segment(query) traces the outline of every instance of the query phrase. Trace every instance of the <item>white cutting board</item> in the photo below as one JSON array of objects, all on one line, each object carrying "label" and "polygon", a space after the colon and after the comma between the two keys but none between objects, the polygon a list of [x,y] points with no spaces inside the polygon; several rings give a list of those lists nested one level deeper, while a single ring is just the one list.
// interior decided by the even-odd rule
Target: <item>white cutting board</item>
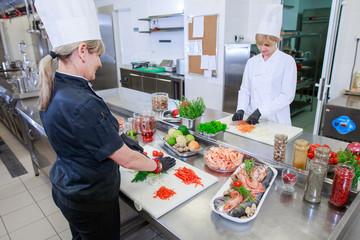
[{"label": "white cutting board", "polygon": [[241,136],[273,146],[274,144],[274,135],[278,133],[286,134],[288,137],[288,141],[292,139],[298,135],[303,132],[303,129],[301,128],[285,125],[274,122],[269,121],[260,119],[258,124],[254,125],[255,129],[249,133],[243,133],[239,130],[238,130],[236,125],[232,125],[232,115],[231,115],[224,118],[217,120],[227,124],[227,130],[225,131]]},{"label": "white cutting board", "polygon": [[[120,167],[121,179],[121,183],[120,190],[126,195],[134,201],[136,208],[139,212],[142,208],[156,218],[158,218],[179,205],[210,186],[218,181],[217,177],[215,177],[184,162],[180,160],[176,159],[176,165],[167,171],[167,173],[158,175],[148,178],[142,182],[130,182],[136,175],[137,171],[127,169]],[[198,185],[195,189],[195,184],[186,185],[179,178],[174,175],[176,169],[184,166],[193,170],[201,180],[204,187]],[[173,190],[177,193],[168,200],[162,200],[158,198],[153,198],[156,191],[162,186]],[[148,156],[152,156],[152,150],[157,150],[149,146],[145,146],[144,151],[148,153]]]}]

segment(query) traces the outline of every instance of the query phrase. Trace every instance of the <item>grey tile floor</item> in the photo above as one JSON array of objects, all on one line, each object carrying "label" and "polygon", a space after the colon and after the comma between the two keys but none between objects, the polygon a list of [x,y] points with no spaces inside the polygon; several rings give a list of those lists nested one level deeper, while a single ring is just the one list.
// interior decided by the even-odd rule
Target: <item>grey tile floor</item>
[{"label": "grey tile floor", "polygon": [[[29,152],[9,130],[0,122],[0,136],[19,160],[28,173],[14,178],[10,174],[3,162],[0,159],[0,240],[68,240],[72,238],[68,223],[60,211],[54,203],[51,194],[51,184],[48,178],[42,174],[36,177],[34,173]],[[147,225],[123,240],[133,240],[137,239],[146,240],[161,240],[166,239],[158,230],[150,225]]]},{"label": "grey tile floor", "polygon": [[[316,106],[317,102],[316,97],[314,97],[312,112],[311,110],[311,106],[309,105],[304,108],[303,111],[302,111],[295,115],[291,117],[292,123],[293,126],[303,128],[304,132],[312,133],[313,131],[314,123],[316,112]],[[300,96],[297,94],[295,98],[295,99],[299,100]]]}]

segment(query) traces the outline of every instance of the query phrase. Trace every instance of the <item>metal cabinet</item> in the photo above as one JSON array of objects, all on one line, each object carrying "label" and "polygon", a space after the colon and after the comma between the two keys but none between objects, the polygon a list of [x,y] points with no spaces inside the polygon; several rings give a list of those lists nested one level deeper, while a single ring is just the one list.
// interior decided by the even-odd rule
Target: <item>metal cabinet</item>
[{"label": "metal cabinet", "polygon": [[121,78],[120,83],[121,81],[121,86],[124,87],[131,88],[130,75],[130,70],[124,69],[121,68],[120,70]]},{"label": "metal cabinet", "polygon": [[143,91],[143,78],[141,74],[134,73],[130,73],[130,88],[135,90],[142,91]]},{"label": "metal cabinet", "polygon": [[148,74],[144,73],[143,76],[143,91],[147,93],[152,93],[157,92],[157,79],[156,75],[152,74]]},{"label": "metal cabinet", "polygon": [[21,114],[22,118],[22,122],[24,126],[26,132],[26,136],[28,139],[28,145],[30,152],[32,162],[34,169],[35,175],[38,175],[40,170],[49,177],[50,175],[50,170],[53,164],[55,163],[57,156],[50,143],[45,133],[41,132],[44,130],[37,128],[32,119],[28,119],[26,115]]},{"label": "metal cabinet", "polygon": [[170,98],[175,99],[175,85],[176,83],[167,78],[165,78],[161,76],[160,75],[157,79],[157,92],[164,92],[168,93],[169,97]]}]

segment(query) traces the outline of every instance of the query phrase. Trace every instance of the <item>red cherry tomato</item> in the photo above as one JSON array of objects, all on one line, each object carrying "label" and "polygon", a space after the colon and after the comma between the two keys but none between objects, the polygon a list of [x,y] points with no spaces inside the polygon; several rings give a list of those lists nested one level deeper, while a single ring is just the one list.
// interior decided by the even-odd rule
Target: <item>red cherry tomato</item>
[{"label": "red cherry tomato", "polygon": [[159,152],[156,150],[155,149],[152,153],[152,154],[154,157],[158,157],[159,156]]},{"label": "red cherry tomato", "polygon": [[316,147],[320,147],[322,146],[318,143],[314,144],[315,147],[318,148]]},{"label": "red cherry tomato", "polygon": [[144,155],[148,156],[147,152],[144,152]]},{"label": "red cherry tomato", "polygon": [[236,180],[238,181],[233,182],[233,185],[236,187],[241,187],[242,186],[242,182],[240,180]]},{"label": "red cherry tomato", "polygon": [[313,159],[314,158],[314,154],[315,153],[311,152],[309,153],[308,154],[308,158]]},{"label": "red cherry tomato", "polygon": [[339,158],[336,157],[332,159],[335,166],[336,165],[338,164]]},{"label": "red cherry tomato", "polygon": [[327,144],[325,144],[323,145],[321,146],[324,147],[331,149]]},{"label": "red cherry tomato", "polygon": [[159,152],[159,155],[158,156],[164,157],[164,153],[163,152]]}]

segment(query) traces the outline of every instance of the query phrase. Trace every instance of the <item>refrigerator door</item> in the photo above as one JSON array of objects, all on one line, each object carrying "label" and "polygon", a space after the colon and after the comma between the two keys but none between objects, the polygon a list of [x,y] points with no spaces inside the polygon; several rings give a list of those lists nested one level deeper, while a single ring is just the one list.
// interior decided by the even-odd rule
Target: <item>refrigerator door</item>
[{"label": "refrigerator door", "polygon": [[91,82],[93,90],[100,90],[118,87],[116,65],[115,51],[114,36],[113,29],[112,16],[107,14],[98,14],[98,18],[101,36],[103,42],[105,46],[105,52],[101,55],[100,60],[101,58],[102,67],[97,70],[95,80]]},{"label": "refrigerator door", "polygon": [[225,44],[224,75],[225,82],[224,86],[224,90],[223,111],[233,113],[236,111],[238,95],[239,90],[242,82],[243,74],[247,60],[250,58],[250,50],[251,44]]}]

